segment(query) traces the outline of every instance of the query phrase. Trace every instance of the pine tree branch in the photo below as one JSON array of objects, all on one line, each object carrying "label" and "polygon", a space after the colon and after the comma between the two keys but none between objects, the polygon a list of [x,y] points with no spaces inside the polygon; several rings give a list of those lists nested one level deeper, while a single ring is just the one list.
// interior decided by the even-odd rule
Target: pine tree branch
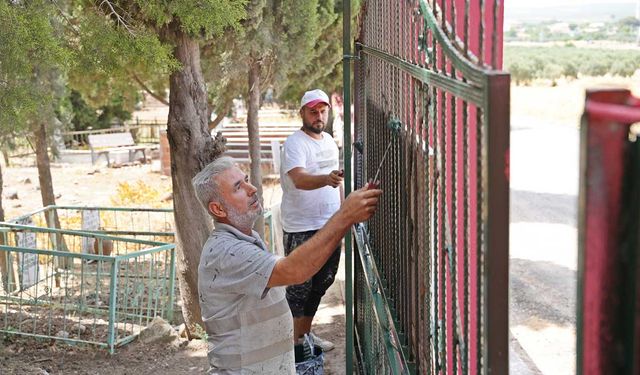
[{"label": "pine tree branch", "polygon": [[224,118],[231,108],[231,102],[227,103],[226,103],[219,108],[219,112],[217,112],[216,118],[208,124],[210,125],[208,127],[210,131],[211,130],[218,126],[218,125]]},{"label": "pine tree branch", "polygon": [[[101,9],[105,5],[109,8],[108,11],[111,11],[107,14],[107,18],[108,17],[114,16],[117,24],[125,28],[126,31],[133,36],[136,36],[130,25],[125,21],[124,17],[119,14],[115,9],[114,4],[109,0],[104,0],[98,5],[98,9]],[[118,8],[122,9],[121,7]]]},{"label": "pine tree branch", "polygon": [[131,75],[135,81],[139,84],[142,89],[154,98],[163,104],[169,106],[169,102],[164,99],[165,98],[161,96],[152,91],[134,72],[130,72]]},{"label": "pine tree branch", "polygon": [[58,2],[59,1],[52,1],[58,13],[65,21],[63,24],[64,27],[72,31],[74,35],[75,35],[79,37],[80,36],[80,32],[76,26],[75,27],[74,23],[71,18],[63,9]]}]

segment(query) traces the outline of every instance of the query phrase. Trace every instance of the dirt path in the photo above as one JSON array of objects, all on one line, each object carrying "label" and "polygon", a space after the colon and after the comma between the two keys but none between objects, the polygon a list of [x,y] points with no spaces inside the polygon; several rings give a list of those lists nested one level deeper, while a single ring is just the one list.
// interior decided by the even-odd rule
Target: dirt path
[{"label": "dirt path", "polygon": [[546,375],[575,373],[576,278],[577,274],[577,228],[578,158],[579,134],[575,127],[522,126],[513,122],[511,134],[511,172],[510,263],[510,331],[540,372]]}]

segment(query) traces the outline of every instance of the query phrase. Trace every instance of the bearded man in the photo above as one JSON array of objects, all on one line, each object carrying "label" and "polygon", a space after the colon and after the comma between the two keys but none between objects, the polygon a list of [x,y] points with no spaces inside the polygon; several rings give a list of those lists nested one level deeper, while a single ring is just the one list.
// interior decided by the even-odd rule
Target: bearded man
[{"label": "bearded man", "polygon": [[215,221],[215,228],[210,235],[203,248],[198,269],[198,288],[202,316],[208,338],[209,374],[295,374],[293,324],[292,315],[285,297],[284,286],[302,283],[321,269],[352,225],[369,219],[375,212],[381,191],[367,187],[353,192],[343,203],[341,207],[315,236],[284,257],[269,253],[263,241],[252,228],[257,217],[263,213],[256,188],[250,183],[247,176],[230,157],[220,157],[208,165],[192,179],[192,183],[198,200]]},{"label": "bearded man", "polygon": [[[283,193],[281,208],[283,232],[283,242],[285,255],[306,242],[317,233],[340,207],[342,192],[343,173],[339,169],[339,150],[332,136],[324,131],[327,124],[330,108],[329,98],[321,89],[306,91],[302,98],[299,111],[302,122],[302,128],[291,135],[284,142],[280,174]],[[333,284],[340,260],[341,247],[338,243],[331,256],[318,272],[302,283],[287,287],[287,298],[294,320],[294,337],[301,339],[306,333],[313,337],[313,342],[326,352],[334,348],[334,344],[327,340],[320,338],[311,331],[312,322],[322,298],[329,287]]]}]

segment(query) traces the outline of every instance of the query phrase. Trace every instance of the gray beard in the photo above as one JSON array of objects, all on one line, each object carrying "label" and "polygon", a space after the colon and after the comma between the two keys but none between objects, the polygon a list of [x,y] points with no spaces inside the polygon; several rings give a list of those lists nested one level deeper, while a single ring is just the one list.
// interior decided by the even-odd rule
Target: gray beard
[{"label": "gray beard", "polygon": [[250,230],[253,226],[259,215],[262,214],[263,210],[261,206],[260,209],[256,211],[252,211],[241,214],[232,207],[227,207],[228,213],[227,217],[232,226],[242,230]]}]

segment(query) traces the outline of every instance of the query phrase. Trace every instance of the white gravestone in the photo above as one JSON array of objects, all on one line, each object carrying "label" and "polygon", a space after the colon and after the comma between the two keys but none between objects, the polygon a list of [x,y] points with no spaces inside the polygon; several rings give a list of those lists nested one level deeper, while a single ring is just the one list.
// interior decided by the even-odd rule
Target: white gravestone
[{"label": "white gravestone", "polygon": [[[81,229],[84,231],[98,231],[100,224],[100,216],[98,210],[82,210],[82,220]],[[93,238],[83,237],[83,245],[82,249],[83,253],[93,253],[94,241],[96,240]]]},{"label": "white gravestone", "polygon": [[[19,262],[18,267],[21,289],[23,290],[28,288],[35,284],[39,281],[39,271],[38,254],[18,252],[18,259]],[[16,239],[17,247],[31,249],[35,249],[37,245],[36,236],[35,232],[16,232]],[[16,224],[23,225],[34,225],[33,221],[30,217],[22,220],[16,221]]]}]

